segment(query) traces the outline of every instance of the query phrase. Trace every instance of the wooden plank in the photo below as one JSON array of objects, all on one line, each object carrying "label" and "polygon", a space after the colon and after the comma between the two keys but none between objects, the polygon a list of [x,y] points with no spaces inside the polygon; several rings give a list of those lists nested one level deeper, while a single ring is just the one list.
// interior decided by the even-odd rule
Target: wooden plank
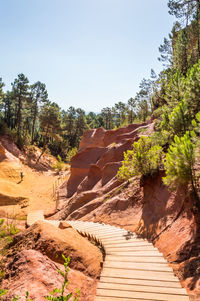
[{"label": "wooden plank", "polygon": [[129,299],[131,298],[122,297],[124,298],[119,297],[118,299],[118,297],[114,297],[96,296],[94,300],[95,301],[147,301],[147,299],[143,299],[133,298]]},{"label": "wooden plank", "polygon": [[150,263],[138,263],[128,262],[114,261],[110,261],[106,259],[106,260],[104,263],[104,267],[108,268],[112,268],[129,269],[141,270],[156,271],[161,271],[172,272],[172,269],[166,264],[154,263],[148,264]]},{"label": "wooden plank", "polygon": [[166,273],[167,272],[152,271],[134,270],[122,269],[108,268],[104,267],[102,271],[102,276],[113,277],[111,276],[115,275],[115,277],[137,279],[155,280],[160,279],[158,280],[171,281],[178,282],[178,280],[171,271]]},{"label": "wooden plank", "polygon": [[145,301],[149,300],[166,301],[184,301],[189,300],[185,290],[181,288],[181,286],[178,280],[174,275],[172,269],[168,266],[167,262],[159,251],[150,243],[146,240],[138,237],[131,232],[121,228],[112,226],[89,222],[75,221],[68,221],[73,227],[79,231],[95,237],[101,241],[104,246],[106,253],[106,257],[98,286],[97,292],[96,301]]},{"label": "wooden plank", "polygon": [[123,246],[119,247],[105,246],[106,250],[117,252],[120,251],[130,252],[139,251],[151,251],[159,253],[158,249],[150,245],[151,246],[143,246],[127,245],[126,244],[122,247]]},{"label": "wooden plank", "polygon": [[80,227],[84,229],[84,230],[93,231],[98,231],[96,230],[105,231],[115,230],[118,231],[124,231],[124,230],[117,228],[109,226],[104,226],[94,225],[90,225],[86,226],[88,225],[71,224],[75,227]]},{"label": "wooden plank", "polygon": [[156,286],[135,285],[126,284],[112,283],[99,282],[97,286],[97,288],[102,289],[109,289],[116,290],[129,291],[146,292],[157,293],[168,294],[177,295],[177,300],[178,298],[178,296],[181,295],[187,296],[187,293],[185,289],[181,288],[166,287]]},{"label": "wooden plank", "polygon": [[120,234],[116,233],[115,236],[108,234],[103,234],[105,235],[101,234],[97,235],[100,236],[103,238],[108,239],[112,239],[110,238],[115,239],[117,235],[117,234],[121,237],[119,238],[123,238],[128,240],[130,237],[132,238],[136,238],[140,240],[142,239],[135,237],[137,236],[131,236],[127,234],[127,232],[125,232]]},{"label": "wooden plank", "polygon": [[160,253],[157,251],[128,251],[127,252],[123,251],[111,251],[107,250],[106,253],[107,255],[120,256],[141,256],[139,257],[143,256],[148,257],[146,256],[153,257],[162,257],[161,253]]},{"label": "wooden plank", "polygon": [[100,282],[111,283],[115,283],[122,284],[126,283],[128,285],[139,285],[156,287],[173,288],[181,288],[180,282],[176,281],[178,282],[167,281],[156,279],[157,280],[139,279],[124,278],[116,277],[111,277],[101,276],[100,278]]},{"label": "wooden plank", "polygon": [[84,227],[84,231],[88,231],[98,234],[110,234],[114,233],[125,234],[127,233],[123,230],[119,229],[114,229],[116,228],[112,229],[113,228],[109,229],[104,228],[100,229],[102,228],[92,229],[89,228],[88,230],[87,226],[85,229]]},{"label": "wooden plank", "polygon": [[106,250],[106,254],[110,255],[123,256],[131,256],[129,255],[138,256],[147,256],[152,257],[150,256],[154,257],[152,256],[158,257],[162,257],[161,253],[160,253],[157,251],[129,251],[131,252],[127,251],[128,252],[122,251],[124,252],[120,251],[114,251]]},{"label": "wooden plank", "polygon": [[161,263],[166,264],[167,262],[162,256],[154,257],[156,256],[151,257],[147,256],[134,256],[134,254],[130,254],[129,256],[120,256],[110,255],[106,255],[106,261],[113,261],[130,262],[134,262],[151,263]]},{"label": "wooden plank", "polygon": [[57,227],[59,226],[60,222],[61,221],[53,220],[45,220],[45,222],[49,223]]},{"label": "wooden plank", "polygon": [[99,237],[117,237],[115,236],[123,237],[124,233],[120,231],[116,230],[103,231],[102,229],[102,231],[96,230],[98,231],[90,230],[80,227],[72,227],[77,230],[86,232],[92,234],[93,234]]},{"label": "wooden plank", "polygon": [[[126,292],[119,290],[101,289],[97,289],[96,294],[98,296],[117,297],[119,297],[124,298],[122,297],[129,298],[139,298],[147,300],[168,301],[172,301],[176,300],[177,296],[178,295],[164,294],[154,293],[146,292],[126,291]],[[177,301],[189,301],[189,300],[188,296],[179,295]]]},{"label": "wooden plank", "polygon": [[130,240],[121,239],[119,240],[114,240],[116,241],[109,240],[104,242],[104,245],[107,246],[113,246],[113,247],[117,246],[118,247],[126,245],[124,244],[128,245],[141,246],[152,246],[152,244],[147,242],[147,241]]}]

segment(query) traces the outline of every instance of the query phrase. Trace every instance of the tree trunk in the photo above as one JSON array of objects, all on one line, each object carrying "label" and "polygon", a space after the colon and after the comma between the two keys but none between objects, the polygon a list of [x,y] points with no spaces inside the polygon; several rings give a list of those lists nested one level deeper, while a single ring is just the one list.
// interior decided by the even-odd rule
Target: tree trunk
[{"label": "tree trunk", "polygon": [[34,112],[34,116],[33,121],[32,128],[31,143],[32,145],[34,141],[34,136],[35,126],[37,115],[37,110],[38,112],[37,107],[37,103],[36,103]]},{"label": "tree trunk", "polygon": [[37,164],[43,155],[46,149],[47,141],[47,136],[49,132],[49,125],[46,130],[46,135],[45,133],[44,139],[43,148],[41,153],[36,162],[36,164]]},{"label": "tree trunk", "polygon": [[21,96],[19,96],[18,104],[17,115],[17,136],[19,140],[20,134],[21,120],[21,116],[22,102]]}]

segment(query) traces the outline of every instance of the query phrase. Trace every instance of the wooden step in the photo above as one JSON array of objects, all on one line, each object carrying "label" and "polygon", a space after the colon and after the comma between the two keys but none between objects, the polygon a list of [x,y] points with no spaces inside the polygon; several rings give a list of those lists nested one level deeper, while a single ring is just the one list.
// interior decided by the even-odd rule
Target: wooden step
[{"label": "wooden step", "polygon": [[178,288],[159,286],[155,287],[157,286],[133,285],[127,284],[111,283],[99,282],[97,286],[98,289],[108,289],[126,291],[147,292],[155,293],[168,294],[177,295],[177,300],[178,298],[178,296],[181,295],[187,296],[186,290],[182,288]]},{"label": "wooden step", "polygon": [[[107,225],[90,222],[76,221],[67,221],[75,229],[81,233],[91,236],[98,240],[103,244],[106,254],[105,260],[99,283],[98,283],[95,301],[189,301],[186,290],[181,287],[179,280],[175,277],[171,268],[158,250],[150,243],[146,240],[141,238],[127,230]],[[58,226],[58,221],[47,221]]]},{"label": "wooden step", "polygon": [[100,278],[100,282],[109,283],[124,284],[128,285],[132,285],[133,287],[138,285],[154,287],[175,288],[181,288],[179,281],[175,282],[171,281],[167,281],[158,279],[157,280],[141,279],[122,278],[118,277],[111,277],[101,276]]},{"label": "wooden step", "polygon": [[131,252],[127,251],[128,252],[124,251],[123,252],[121,251],[111,251],[106,249],[106,253],[107,255],[124,256],[132,256],[130,255],[137,256],[141,256],[158,257],[162,257],[162,254],[157,251],[129,251]]},{"label": "wooden step", "polygon": [[104,244],[107,248],[107,246],[111,246],[116,247],[114,246],[120,247],[126,245],[132,246],[130,245],[137,246],[152,246],[152,244],[146,241],[133,240],[126,241],[125,239],[118,239],[120,240],[111,241],[113,240],[108,240],[104,242]]},{"label": "wooden step", "polygon": [[177,299],[177,295],[175,295],[164,293],[166,294],[158,293],[144,292],[130,291],[126,291],[107,289],[97,289],[96,294],[97,296],[101,296],[104,297],[104,296],[108,297],[135,298],[147,300],[167,301],[171,301],[175,300],[180,301],[188,301],[188,297],[183,295],[178,295],[178,297]]},{"label": "wooden step", "polygon": [[173,272],[167,272],[151,271],[145,270],[147,271],[139,270],[120,269],[114,268],[108,268],[104,267],[102,271],[102,276],[111,277],[113,276],[111,275],[115,275],[115,277],[125,278],[138,279],[155,280],[159,279],[160,280],[176,282],[179,282],[177,278],[174,276]]},{"label": "wooden step", "polygon": [[104,267],[109,268],[118,268],[123,269],[138,270],[157,271],[162,271],[171,272],[171,268],[167,265],[169,264],[157,263],[144,263],[128,262],[114,261],[110,261],[107,259],[104,264]]},{"label": "wooden step", "polygon": [[120,251],[130,252],[139,251],[151,251],[159,253],[159,251],[151,245],[145,246],[128,245],[124,244],[124,246],[116,247],[118,246],[105,246],[106,250],[117,252]]},{"label": "wooden step", "polygon": [[108,255],[106,256],[106,260],[116,262],[114,261],[129,262],[134,262],[151,263],[161,263],[165,264],[168,262],[161,256],[156,256],[158,257],[153,256],[149,257],[150,256],[134,256],[134,254],[130,254],[129,256],[124,256]]}]

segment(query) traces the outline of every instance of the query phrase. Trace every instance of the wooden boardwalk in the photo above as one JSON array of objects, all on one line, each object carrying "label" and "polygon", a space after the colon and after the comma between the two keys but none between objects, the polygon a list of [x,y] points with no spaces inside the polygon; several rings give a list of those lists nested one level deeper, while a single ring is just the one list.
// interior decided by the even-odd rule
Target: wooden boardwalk
[{"label": "wooden boardwalk", "polygon": [[[86,235],[91,236],[100,241],[104,247],[106,255],[96,293],[95,301],[174,301],[189,301],[189,298],[185,289],[181,288],[178,278],[174,276],[172,269],[168,265],[167,261],[163,257],[161,253],[150,243],[146,240],[138,238],[135,234],[120,228],[112,226],[90,222],[74,221],[67,221],[73,228]],[[59,221],[47,221],[57,226],[59,225]],[[32,218],[30,222],[34,222]]]}]

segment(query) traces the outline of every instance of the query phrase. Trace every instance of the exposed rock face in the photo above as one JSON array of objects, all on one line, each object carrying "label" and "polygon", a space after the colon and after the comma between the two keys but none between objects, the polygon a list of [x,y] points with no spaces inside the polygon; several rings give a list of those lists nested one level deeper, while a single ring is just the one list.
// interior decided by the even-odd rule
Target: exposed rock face
[{"label": "exposed rock face", "polygon": [[[88,131],[84,134],[80,144],[79,152],[73,158],[71,162],[71,174],[68,182],[62,185],[60,192],[60,200],[59,209],[63,209],[53,217],[56,218],[62,218],[83,216],[82,209],[86,213],[95,209],[102,204],[103,200],[102,196],[109,192],[121,183],[116,180],[116,175],[123,159],[123,155],[124,151],[131,149],[133,142],[139,139],[139,130],[153,131],[153,124],[144,123],[142,124],[132,124],[126,127],[115,130],[105,130],[101,128]],[[107,187],[108,184],[109,190]]]},{"label": "exposed rock face", "polygon": [[30,294],[30,298],[34,299],[38,301],[45,300],[45,296],[49,294],[54,288],[61,288],[64,279],[58,274],[57,269],[63,269],[63,261],[62,254],[71,258],[69,278],[70,286],[68,287],[69,291],[75,292],[77,288],[81,291],[80,301],[93,301],[96,289],[97,279],[100,275],[102,255],[98,248],[80,235],[69,225],[65,222],[61,222],[60,229],[49,223],[40,221],[34,224],[29,228],[20,234],[16,235],[12,245],[8,252],[6,262],[6,276],[1,285],[1,288],[8,289],[9,293],[3,300],[12,300],[12,297],[18,295],[23,297],[22,300],[25,300],[25,294],[28,290]]},{"label": "exposed rock face", "polygon": [[[61,210],[53,217],[56,219],[79,219],[89,221],[102,222],[113,225],[119,225],[132,231],[136,231],[140,235],[146,237],[156,245],[171,265],[183,284],[192,294],[196,293],[200,293],[200,271],[199,267],[200,259],[200,247],[199,243],[200,235],[200,223],[194,215],[192,201],[189,197],[189,193],[183,187],[179,187],[176,192],[170,192],[162,181],[163,171],[153,177],[144,179],[143,183],[138,183],[136,179],[132,179],[132,183],[120,183],[117,179],[116,174],[123,158],[123,152],[131,148],[132,143],[138,139],[140,135],[151,135],[154,126],[153,123],[139,125],[132,125],[128,127],[114,131],[106,131],[102,129],[92,130],[85,133],[80,144],[80,149],[77,157],[73,158],[71,173],[71,179],[62,189],[62,198],[60,204]],[[90,155],[97,150],[101,149],[96,157],[94,155]],[[76,160],[80,158],[84,161]],[[67,194],[68,190],[72,193]],[[79,178],[76,176],[82,174]],[[73,185],[73,189],[69,188]]]},{"label": "exposed rock face", "polygon": [[7,159],[9,161],[21,162],[26,165],[38,171],[47,171],[51,169],[52,169],[52,164],[56,162],[55,158],[51,156],[47,156],[44,154],[38,162],[38,159],[41,153],[40,149],[34,146],[31,148],[25,148],[22,152],[11,139],[11,138],[5,135],[0,135],[0,144],[1,142],[0,151],[0,162],[2,159],[2,150],[5,154],[3,160]]},{"label": "exposed rock face", "polygon": [[4,160],[6,157],[5,153],[5,149],[0,141],[0,161]]},{"label": "exposed rock face", "polygon": [[45,255],[55,262],[59,263],[63,263],[62,255],[63,253],[66,257],[70,256],[71,260],[70,266],[73,268],[81,271],[87,275],[94,278],[100,274],[100,263],[102,260],[101,251],[93,245],[87,240],[77,233],[74,229],[69,227],[62,229],[58,228],[53,225],[46,222],[41,221],[36,223],[35,223],[21,234],[16,235],[14,239],[13,246],[9,251],[8,255],[12,254],[12,255],[20,250],[27,249],[33,249],[41,251]]},{"label": "exposed rock face", "polygon": [[[41,301],[46,300],[44,297],[48,295],[56,288],[61,288],[63,281],[62,276],[58,273],[57,268],[63,270],[62,266],[53,262],[46,256],[42,254],[38,251],[29,249],[19,252],[15,255],[7,268],[6,278],[3,282],[3,288],[9,290],[9,292],[6,296],[2,297],[2,301],[5,300],[11,300],[16,296],[21,296],[23,301],[25,300],[26,290],[30,293],[29,297],[34,300]],[[68,277],[70,284],[65,292],[66,294],[70,292],[75,293],[77,288],[80,289],[81,295],[79,301],[93,301],[95,293],[95,281],[91,278],[78,271],[71,269],[69,273]]]}]

